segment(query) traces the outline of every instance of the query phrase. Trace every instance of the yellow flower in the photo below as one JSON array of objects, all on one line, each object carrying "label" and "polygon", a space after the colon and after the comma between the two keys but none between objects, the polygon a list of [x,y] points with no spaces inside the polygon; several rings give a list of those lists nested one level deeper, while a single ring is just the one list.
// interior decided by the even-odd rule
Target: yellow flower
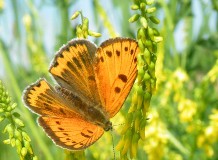
[{"label": "yellow flower", "polygon": [[212,147],[209,145],[208,145],[204,146],[204,147],[206,154],[208,157],[212,157],[214,155],[214,151]]},{"label": "yellow flower", "polygon": [[183,99],[179,104],[178,109],[180,113],[179,117],[182,123],[183,122],[189,122],[193,121],[193,118],[196,113],[197,109],[197,104],[193,101],[189,99]]},{"label": "yellow flower", "polygon": [[162,159],[165,154],[166,150],[165,151],[168,140],[168,137],[166,132],[166,128],[165,126],[160,120],[157,112],[152,112],[152,114],[153,116],[148,124],[145,129],[145,133],[146,145],[145,143],[144,149],[148,155],[148,159],[151,160],[157,160]]},{"label": "yellow flower", "polygon": [[217,125],[218,121],[218,110],[213,110],[212,114],[209,117],[210,121],[209,126],[208,126],[204,129],[202,134],[198,136],[197,142],[197,146],[200,148],[203,148],[207,156],[210,157],[214,155],[214,151],[212,147],[213,144],[217,143],[218,139],[218,123]]}]

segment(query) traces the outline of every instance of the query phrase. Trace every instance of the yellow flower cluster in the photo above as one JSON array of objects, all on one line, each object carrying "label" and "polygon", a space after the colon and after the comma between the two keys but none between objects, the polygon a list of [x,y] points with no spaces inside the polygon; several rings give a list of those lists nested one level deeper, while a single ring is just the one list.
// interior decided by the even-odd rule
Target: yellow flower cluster
[{"label": "yellow flower cluster", "polygon": [[178,105],[179,116],[181,122],[192,122],[193,118],[194,114],[195,115],[197,111],[197,106],[196,102],[193,101],[189,99],[183,99],[183,101],[182,99]]},{"label": "yellow flower cluster", "polygon": [[205,128],[204,129],[202,134],[198,136],[197,143],[197,145],[198,147],[203,149],[208,157],[212,157],[214,155],[213,144],[217,143],[218,139],[218,111],[216,108],[209,117],[210,121],[208,126]]},{"label": "yellow flower cluster", "polygon": [[145,138],[146,140],[144,148],[148,156],[148,160],[160,160],[163,158],[166,148],[168,140],[166,129],[165,125],[160,121],[159,116],[157,112],[152,112],[152,117],[149,121],[148,119],[148,124],[145,129]]}]

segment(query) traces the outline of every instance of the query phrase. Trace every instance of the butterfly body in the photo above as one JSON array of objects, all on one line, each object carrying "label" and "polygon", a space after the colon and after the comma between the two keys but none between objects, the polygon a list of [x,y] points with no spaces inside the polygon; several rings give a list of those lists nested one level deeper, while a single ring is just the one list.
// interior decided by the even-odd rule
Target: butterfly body
[{"label": "butterfly body", "polygon": [[57,86],[56,89],[59,94],[67,100],[71,102],[73,104],[71,105],[73,110],[83,116],[83,118],[92,123],[101,127],[106,131],[112,129],[112,124],[109,120],[109,117],[101,104],[87,103],[86,102],[75,95],[70,91],[62,87]]},{"label": "butterfly body", "polygon": [[36,82],[25,89],[23,96],[23,100],[27,107],[39,115],[38,122],[50,138],[59,146],[72,150],[80,150],[86,148],[98,140],[102,136],[104,132],[112,129],[112,125],[110,118],[115,116],[122,106],[127,96],[131,89],[137,74],[137,61],[136,57],[139,52],[138,44],[135,40],[127,38],[114,38],[103,42],[99,47],[87,40],[81,39],[72,40],[58,51],[49,69],[49,71],[57,83],[56,87],[52,87],[45,79],[41,78]]}]

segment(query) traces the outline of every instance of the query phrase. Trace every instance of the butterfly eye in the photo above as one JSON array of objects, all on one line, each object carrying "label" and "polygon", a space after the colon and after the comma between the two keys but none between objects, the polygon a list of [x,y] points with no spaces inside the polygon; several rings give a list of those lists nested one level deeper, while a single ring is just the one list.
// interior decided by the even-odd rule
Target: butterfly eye
[{"label": "butterfly eye", "polygon": [[108,121],[105,125],[105,126],[104,130],[107,131],[112,130],[112,122]]}]

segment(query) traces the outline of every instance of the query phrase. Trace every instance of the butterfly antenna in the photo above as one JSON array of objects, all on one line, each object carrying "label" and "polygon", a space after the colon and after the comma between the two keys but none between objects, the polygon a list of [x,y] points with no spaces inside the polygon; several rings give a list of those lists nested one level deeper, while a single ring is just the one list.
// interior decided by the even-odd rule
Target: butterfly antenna
[{"label": "butterfly antenna", "polygon": [[114,156],[114,160],[116,160],[115,151],[114,140],[112,132],[112,130],[110,130],[110,132],[112,139],[113,151]]},{"label": "butterfly antenna", "polygon": [[113,125],[113,127],[116,126],[126,125],[124,124],[126,123],[120,123],[122,124],[117,124]]}]

